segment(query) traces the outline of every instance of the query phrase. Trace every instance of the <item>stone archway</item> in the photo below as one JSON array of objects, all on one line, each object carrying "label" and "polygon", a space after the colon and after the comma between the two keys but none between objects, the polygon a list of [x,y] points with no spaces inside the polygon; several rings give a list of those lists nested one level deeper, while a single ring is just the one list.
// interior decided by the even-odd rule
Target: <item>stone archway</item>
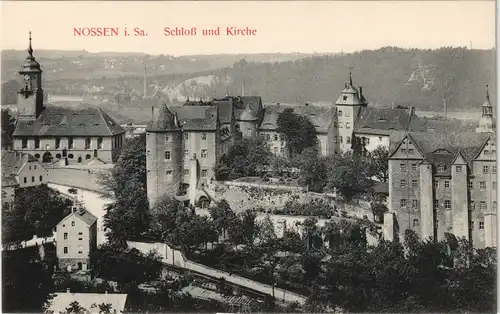
[{"label": "stone archway", "polygon": [[50,152],[45,152],[42,157],[42,162],[44,163],[48,163],[52,162],[53,157],[52,156]]},{"label": "stone archway", "polygon": [[210,204],[210,200],[209,198],[205,196],[201,196],[198,200],[199,207],[204,208],[208,208]]}]

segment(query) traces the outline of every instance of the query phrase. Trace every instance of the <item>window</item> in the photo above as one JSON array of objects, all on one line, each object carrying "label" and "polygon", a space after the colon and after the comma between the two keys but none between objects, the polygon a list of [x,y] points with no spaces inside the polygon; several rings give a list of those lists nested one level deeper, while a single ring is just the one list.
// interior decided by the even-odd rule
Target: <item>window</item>
[{"label": "window", "polygon": [[497,167],[496,166],[492,166],[492,173],[495,174],[496,174]]},{"label": "window", "polygon": [[335,136],[334,138],[334,142],[337,143],[338,141],[338,136]]},{"label": "window", "polygon": [[64,240],[67,240],[68,238],[68,233],[64,233]]},{"label": "window", "polygon": [[278,141],[278,134],[274,134],[273,139],[274,137],[274,141]]},{"label": "window", "polygon": [[418,227],[419,225],[419,220],[417,219],[413,219],[413,227]]},{"label": "window", "polygon": [[269,142],[270,138],[271,138],[269,133],[266,134],[266,138]]},{"label": "window", "polygon": [[471,221],[470,228],[472,231],[474,228],[474,221]]},{"label": "window", "polygon": [[338,128],[338,126],[337,122],[334,122],[334,128]]},{"label": "window", "polygon": [[412,171],[416,171],[417,169],[417,164],[411,164],[411,167]]},{"label": "window", "polygon": [[166,176],[166,180],[167,182],[171,182],[172,180],[172,170],[166,170],[165,174]]},{"label": "window", "polygon": [[402,163],[400,165],[400,171],[405,172],[406,172],[406,164]]},{"label": "window", "polygon": [[404,206],[405,208],[407,204],[407,200],[405,199],[401,199],[400,202],[400,207],[404,208]]},{"label": "window", "polygon": [[184,133],[184,139],[187,140],[188,140],[189,136],[188,133]]},{"label": "window", "polygon": [[406,149],[404,148],[402,148],[401,151],[402,154],[406,154]]},{"label": "window", "polygon": [[30,165],[29,168],[30,171],[32,169]]},{"label": "window", "polygon": [[35,171],[37,168],[37,166],[35,164],[34,167]]},{"label": "window", "polygon": [[99,137],[97,140],[97,149],[103,149],[103,141],[102,137]]},{"label": "window", "polygon": [[92,158],[90,154],[86,154],[85,158],[86,160],[90,160]]},{"label": "window", "polygon": [[414,153],[414,149],[409,148],[411,149],[409,149],[409,154],[413,154]]},{"label": "window", "polygon": [[185,157],[189,157],[189,150],[184,150],[184,155]]},{"label": "window", "polygon": [[487,209],[487,206],[485,201],[481,201],[480,204],[480,210],[483,211]]},{"label": "window", "polygon": [[414,199],[413,201],[412,199],[412,208],[418,208],[419,202],[419,201]]},{"label": "window", "polygon": [[348,135],[346,138],[346,143],[349,144],[351,143],[351,139]]},{"label": "window", "polygon": [[278,147],[273,147],[273,151],[276,155],[278,152]]},{"label": "window", "polygon": [[456,172],[458,173],[462,172],[462,166],[456,166]]},{"label": "window", "polygon": [[445,200],[445,208],[446,210],[450,210],[451,208],[451,201],[449,200]]},{"label": "window", "polygon": [[208,154],[208,153],[207,149],[202,149],[201,152],[201,157],[203,158],[207,158]]},{"label": "window", "polygon": [[207,177],[208,171],[207,169],[203,169],[201,172],[201,176],[203,177]]},{"label": "window", "polygon": [[73,226],[75,226],[75,221],[72,221],[71,224]]},{"label": "window", "polygon": [[363,138],[364,140],[365,145],[369,145],[370,141],[370,139],[368,138]]},{"label": "window", "polygon": [[485,181],[481,181],[480,184],[480,190],[482,191],[486,190],[486,183]]},{"label": "window", "polygon": [[484,229],[484,221],[480,221],[479,224],[479,229],[482,230]]},{"label": "window", "polygon": [[491,153],[492,155],[496,155],[496,150],[492,150]]},{"label": "window", "polygon": [[380,136],[378,137],[379,141],[382,141],[382,137]]},{"label": "window", "polygon": [[27,183],[27,178],[25,176],[23,179],[24,184],[25,183]]},{"label": "window", "polygon": [[343,128],[343,123],[341,122],[338,123],[339,128]]},{"label": "window", "polygon": [[350,111],[347,111],[345,114],[346,117],[350,117]]},{"label": "window", "polygon": [[339,135],[340,143],[343,143],[343,138],[344,137],[340,136]]},{"label": "window", "polygon": [[206,140],[206,133],[202,133],[201,136],[201,138],[202,140]]},{"label": "window", "polygon": [[405,188],[406,186],[406,180],[400,180],[400,187]]},{"label": "window", "polygon": [[68,247],[64,247],[63,250],[64,254],[68,254]]},{"label": "window", "polygon": [[489,172],[489,167],[487,166],[483,166],[483,174],[488,174]]},{"label": "window", "polygon": [[58,149],[60,148],[60,139],[58,136],[55,141],[55,148]]},{"label": "window", "polygon": [[449,180],[445,180],[444,183],[445,188],[449,188],[450,186],[450,181]]},{"label": "window", "polygon": [[442,164],[441,163],[438,167],[438,171],[440,172],[444,172],[445,170],[445,166]]},{"label": "window", "polygon": [[40,139],[39,138],[35,138],[35,149],[39,149],[40,147]]},{"label": "window", "polygon": [[469,208],[471,211],[475,210],[475,202],[473,201],[469,201]]},{"label": "window", "polygon": [[39,179],[40,182],[43,181],[43,176],[41,175],[40,174]]},{"label": "window", "polygon": [[433,201],[434,209],[439,209],[439,200],[435,200]]},{"label": "window", "polygon": [[415,188],[418,186],[418,181],[415,179],[413,179],[411,185],[414,189]]},{"label": "window", "polygon": [[[338,112],[338,116],[342,116],[342,110],[339,110]],[[345,97],[347,96],[343,96]],[[346,99],[347,98],[345,98],[345,99]]]},{"label": "window", "polygon": [[252,130],[251,129],[247,129],[247,135],[250,136],[252,135]]},{"label": "window", "polygon": [[285,151],[283,147],[280,149],[281,156],[282,155],[286,154],[285,153]]},{"label": "window", "polygon": [[73,138],[68,138],[68,145],[69,149],[74,149],[75,147],[74,148],[74,143]]},{"label": "window", "polygon": [[493,181],[492,184],[492,188],[495,189],[496,189],[497,185],[496,186],[496,181]]},{"label": "window", "polygon": [[81,232],[79,232],[78,235],[83,235],[83,233]]},{"label": "window", "polygon": [[79,241],[82,241],[84,239],[82,238],[78,238]]},{"label": "window", "polygon": [[346,101],[347,100],[347,96],[343,96],[343,100]]},{"label": "window", "polygon": [[90,137],[86,137],[88,138],[85,138],[85,149],[90,149],[91,145],[91,141]]},{"label": "window", "polygon": [[183,170],[184,174],[185,175],[189,175],[189,169],[185,169]]},{"label": "window", "polygon": [[487,156],[489,155],[489,150],[484,150],[484,155]]},{"label": "window", "polygon": [[23,137],[22,142],[22,148],[25,149],[27,148],[27,143],[28,143],[27,139],[24,139]]},{"label": "window", "polygon": [[473,190],[474,186],[474,183],[471,179],[468,183],[468,188],[469,190]]},{"label": "window", "polygon": [[437,188],[435,189],[439,188],[439,181],[438,180],[434,180],[434,188]]},{"label": "window", "polygon": [[438,229],[439,227],[439,220],[436,220],[435,223],[435,228]]},{"label": "window", "polygon": [[169,151],[165,151],[165,160],[170,160],[171,158],[171,152]]},{"label": "window", "polygon": [[351,125],[350,126],[350,122],[346,122],[346,128],[349,129],[350,129]]},{"label": "window", "polygon": [[497,207],[497,202],[495,201],[493,201],[492,206],[493,208],[492,209],[496,211]]}]

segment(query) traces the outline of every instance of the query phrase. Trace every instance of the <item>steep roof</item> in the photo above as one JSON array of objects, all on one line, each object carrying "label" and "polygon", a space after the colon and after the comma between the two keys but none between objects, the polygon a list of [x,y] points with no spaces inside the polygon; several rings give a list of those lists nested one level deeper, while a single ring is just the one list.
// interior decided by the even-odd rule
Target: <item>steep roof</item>
[{"label": "steep roof", "polygon": [[477,126],[477,121],[472,119],[468,120],[455,119],[433,118],[422,117],[414,116],[411,121],[410,131],[415,132],[431,133],[466,132],[474,132]]},{"label": "steep roof", "polygon": [[327,133],[332,123],[335,116],[335,112],[334,108],[322,107],[306,105],[300,106],[273,105],[264,107],[264,116],[260,128],[262,130],[266,130],[273,131],[277,129],[277,121],[279,114],[287,108],[293,108],[294,112],[300,115],[304,115],[309,118],[311,122],[315,127],[317,133]]},{"label": "steep roof", "polygon": [[31,155],[27,153],[21,153],[14,151],[2,151],[2,157],[1,161],[2,169],[2,177],[13,176],[18,174],[24,164],[29,161],[37,161],[37,159]]},{"label": "steep roof", "polygon": [[16,186],[20,185],[19,184],[15,178],[16,177],[10,176],[2,176],[2,180],[1,185],[3,187]]},{"label": "steep roof", "polygon": [[359,90],[353,85],[351,73],[349,73],[349,82],[345,83],[345,86],[335,103],[337,105],[347,105],[351,106],[358,105],[365,105],[368,103],[362,93],[362,87],[359,87]]},{"label": "steep roof", "polygon": [[[236,120],[245,121],[251,121],[258,120],[262,117],[263,113],[262,101],[260,96],[241,96],[235,97],[231,96],[227,96],[219,99],[214,99],[213,102],[217,105],[221,103],[231,103],[232,108]],[[249,117],[249,113],[251,113],[251,120],[244,120]],[[223,120],[221,118],[221,123]]]},{"label": "steep roof", "polygon": [[79,207],[73,212],[68,215],[59,222],[60,223],[68,218],[72,216],[74,216],[80,219],[84,222],[89,226],[91,226],[96,222],[98,218],[82,207]]},{"label": "steep roof", "polygon": [[209,130],[215,131],[217,128],[217,124],[218,114],[216,106],[173,106],[169,108],[174,114],[177,114],[181,128],[184,130],[196,131]]},{"label": "steep roof", "polygon": [[147,125],[146,130],[149,131],[167,131],[180,130],[176,124],[176,120],[175,115],[170,111],[166,105],[164,105],[158,108],[153,107],[153,118],[151,122]]},{"label": "steep roof", "polygon": [[411,108],[385,108],[365,107],[361,107],[354,126],[354,131],[358,133],[364,133],[382,135],[389,135],[393,131],[407,131],[410,127],[412,116],[412,112]]},{"label": "steep roof", "polygon": [[59,107],[47,107],[35,121],[30,121],[18,120],[13,136],[111,136],[126,132],[123,128],[100,108],[90,108],[75,110],[75,109]]},{"label": "steep roof", "polygon": [[[435,166],[442,164],[448,166],[452,163],[458,153],[460,153],[464,158],[466,162],[470,164],[482,147],[489,136],[488,134],[471,132],[441,133],[423,133],[413,132],[408,134],[410,139],[422,152],[428,161]],[[447,171],[442,174],[449,174],[450,167],[447,167]]]},{"label": "steep roof", "polygon": [[232,101],[228,100],[223,100],[225,101],[219,101],[215,102],[216,105],[218,109],[218,114],[220,122],[224,124],[228,124],[231,123],[233,115],[233,106]]},{"label": "steep roof", "polygon": [[111,311],[115,310],[119,313],[123,312],[126,304],[127,294],[98,293],[55,293],[47,310],[57,313],[64,312],[71,302],[77,302],[84,308],[93,313],[99,312],[99,308],[94,307],[103,303],[107,304],[110,303],[112,308]]}]

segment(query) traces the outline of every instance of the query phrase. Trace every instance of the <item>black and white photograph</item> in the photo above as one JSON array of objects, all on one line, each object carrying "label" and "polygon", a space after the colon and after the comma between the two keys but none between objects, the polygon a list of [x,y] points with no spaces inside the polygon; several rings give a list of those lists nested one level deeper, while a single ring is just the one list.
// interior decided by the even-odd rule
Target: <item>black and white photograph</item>
[{"label": "black and white photograph", "polygon": [[167,313],[497,313],[497,157],[496,1],[4,1],[0,2],[1,94],[1,159],[2,313],[84,314]]}]

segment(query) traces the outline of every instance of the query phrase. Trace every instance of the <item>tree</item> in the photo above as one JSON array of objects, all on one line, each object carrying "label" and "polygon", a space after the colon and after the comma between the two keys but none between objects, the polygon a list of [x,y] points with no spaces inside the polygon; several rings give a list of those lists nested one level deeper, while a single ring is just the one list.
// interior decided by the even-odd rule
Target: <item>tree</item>
[{"label": "tree", "polygon": [[272,155],[266,142],[261,138],[254,138],[252,139],[244,139],[239,143],[237,143],[230,148],[227,154],[223,155],[217,162],[214,168],[217,180],[224,180],[247,176],[257,176],[261,174],[265,167],[270,165]]},{"label": "tree", "polygon": [[6,211],[2,219],[2,238],[5,243],[13,243],[32,239],[33,235],[40,237],[45,237],[52,236],[54,227],[66,216],[71,212],[73,202],[61,196],[59,192],[50,188],[47,185],[43,184],[39,186],[23,188],[16,191],[14,205],[10,211]]},{"label": "tree", "polygon": [[291,156],[302,153],[303,150],[307,148],[314,148],[317,143],[316,131],[314,126],[307,117],[294,113],[293,108],[287,108],[278,115],[277,124],[277,132],[285,136],[286,145]]},{"label": "tree", "polygon": [[328,167],[327,174],[327,181],[326,188],[332,191],[336,189],[348,200],[352,199],[357,194],[362,193],[366,193],[372,185],[372,181],[369,179],[370,173],[367,163],[367,159],[363,156],[349,152],[342,153],[344,154],[334,156],[329,158],[327,163]]},{"label": "tree", "polygon": [[12,141],[12,136],[15,129],[15,126],[16,120],[10,115],[9,110],[3,109],[1,111],[1,124],[2,136],[1,141],[2,145],[2,149],[9,149],[11,146],[13,142]]},{"label": "tree", "polygon": [[232,210],[228,202],[224,198],[214,207],[210,208],[210,215],[216,231],[217,231],[219,236],[226,238],[226,234],[227,230],[231,228],[232,225],[236,218],[235,214]]},{"label": "tree", "polygon": [[386,148],[382,146],[378,146],[375,150],[369,153],[370,167],[370,171],[376,178],[382,182],[387,182],[389,174],[388,173],[388,163],[389,153]]},{"label": "tree", "polygon": [[53,286],[51,268],[44,264],[40,259],[36,249],[27,249],[12,251],[2,251],[2,312],[15,313],[29,313],[27,312],[39,313],[46,302],[50,301],[52,296]]}]

